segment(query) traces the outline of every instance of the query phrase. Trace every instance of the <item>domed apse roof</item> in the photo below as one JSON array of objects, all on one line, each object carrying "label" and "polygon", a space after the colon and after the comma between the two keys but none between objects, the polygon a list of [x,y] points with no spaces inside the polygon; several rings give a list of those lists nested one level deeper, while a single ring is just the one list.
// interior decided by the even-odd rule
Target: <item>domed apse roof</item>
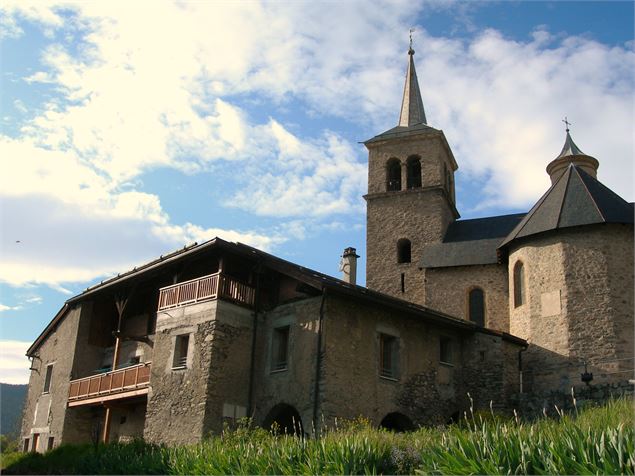
[{"label": "domed apse roof", "polygon": [[634,224],[633,204],[627,202],[614,192],[584,171],[581,167],[571,163],[565,172],[540,199],[515,228],[507,236],[499,246],[499,250],[509,245],[512,241],[522,238],[553,230],[577,226],[605,223],[611,223]]}]

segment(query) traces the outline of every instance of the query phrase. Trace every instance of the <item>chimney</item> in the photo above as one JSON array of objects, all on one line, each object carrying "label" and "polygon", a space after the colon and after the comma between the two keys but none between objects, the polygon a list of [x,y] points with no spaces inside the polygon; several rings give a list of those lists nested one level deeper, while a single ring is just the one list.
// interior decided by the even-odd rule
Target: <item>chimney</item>
[{"label": "chimney", "polygon": [[342,280],[350,284],[354,285],[356,284],[357,262],[357,258],[360,258],[356,253],[356,249],[352,247],[349,247],[344,250],[340,264],[340,270],[343,273]]}]

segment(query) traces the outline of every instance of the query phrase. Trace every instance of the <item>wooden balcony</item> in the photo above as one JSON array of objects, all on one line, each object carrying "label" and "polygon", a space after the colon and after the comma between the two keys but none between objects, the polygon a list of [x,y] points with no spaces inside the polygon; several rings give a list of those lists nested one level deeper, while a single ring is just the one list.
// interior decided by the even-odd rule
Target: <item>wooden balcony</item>
[{"label": "wooden balcony", "polygon": [[250,286],[235,280],[221,273],[216,273],[199,278],[169,286],[160,289],[158,308],[159,311],[204,301],[221,298],[235,302],[237,304],[250,307],[254,304],[255,292],[254,288]]},{"label": "wooden balcony", "polygon": [[68,401],[68,407],[100,403],[106,401],[128,398],[147,394],[148,390],[150,377],[151,363],[149,362],[74,380],[70,382]]}]

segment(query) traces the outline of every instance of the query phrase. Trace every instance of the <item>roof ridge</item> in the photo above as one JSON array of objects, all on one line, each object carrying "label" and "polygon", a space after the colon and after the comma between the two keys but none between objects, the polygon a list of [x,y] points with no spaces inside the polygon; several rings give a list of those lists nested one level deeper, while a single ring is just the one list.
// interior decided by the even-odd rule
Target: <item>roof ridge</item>
[{"label": "roof ridge", "polygon": [[595,208],[598,212],[603,221],[607,222],[607,218],[598,205],[593,195],[589,189],[585,181],[580,174],[580,169],[576,165],[572,164],[571,165],[575,170],[584,188]]},{"label": "roof ridge", "polygon": [[566,183],[564,191],[562,195],[557,218],[556,223],[556,228],[559,228],[561,220],[565,202],[571,181],[571,174],[570,170],[574,164],[570,164],[567,171],[562,176],[566,175],[568,171],[569,172]]}]

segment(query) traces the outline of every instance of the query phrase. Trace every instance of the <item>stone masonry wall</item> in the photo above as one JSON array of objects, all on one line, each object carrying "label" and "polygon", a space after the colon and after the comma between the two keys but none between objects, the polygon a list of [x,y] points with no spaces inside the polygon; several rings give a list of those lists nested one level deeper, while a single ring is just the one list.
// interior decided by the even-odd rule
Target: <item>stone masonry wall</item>
[{"label": "stone masonry wall", "polygon": [[[366,282],[369,288],[418,303],[423,302],[423,282],[418,267],[423,244],[441,240],[450,222],[454,219],[450,195],[445,188],[443,174],[443,163],[451,171],[450,160],[440,135],[430,134],[369,145],[369,174],[367,202],[367,259]],[[406,190],[405,171],[406,160],[412,154],[421,158],[422,178],[422,188]],[[386,192],[386,162],[392,158],[398,158],[402,163],[402,191]],[[411,263],[397,264],[397,241],[403,238],[410,240],[412,248]],[[405,279],[404,293],[401,286],[402,272]]]},{"label": "stone masonry wall", "polygon": [[508,280],[506,267],[496,264],[488,265],[461,266],[442,268],[432,268],[424,270],[425,294],[424,306],[461,318],[469,320],[468,309],[468,299],[470,290],[477,287],[481,288],[484,292],[485,298],[485,326],[499,331],[509,332]]},{"label": "stone masonry wall", "polygon": [[[584,371],[583,362],[588,360],[588,370],[594,373],[594,382],[623,380],[633,368],[633,240],[632,229],[621,225],[600,225],[574,228],[533,239],[511,251],[509,259],[509,273],[519,258],[523,261],[526,275],[526,303],[516,309],[510,298],[510,332],[529,340],[531,345],[526,354],[525,367],[527,378],[527,391],[565,390],[580,382],[580,374]],[[513,284],[510,279],[510,295],[513,295]]]},{"label": "stone masonry wall", "polygon": [[559,411],[571,413],[589,406],[604,404],[611,399],[620,398],[632,398],[635,394],[633,383],[626,380],[594,385],[578,385],[567,390],[556,390],[534,393],[525,393],[512,396],[512,405],[523,418],[539,418],[545,415],[556,417]]},{"label": "stone masonry wall", "polygon": [[[223,428],[224,404],[247,408],[252,328],[252,311],[221,300],[216,300],[183,307],[158,313],[150,384],[151,388],[148,398],[144,436],[148,440],[172,445],[192,443],[211,433],[219,433]],[[176,336],[189,334],[189,344],[186,368],[173,368]]]},{"label": "stone masonry wall", "polygon": [[[31,371],[27,396],[26,398],[21,432],[22,438],[28,438],[32,450],[33,434],[38,433],[39,437],[38,451],[46,451],[49,437],[53,437],[55,446],[67,440],[64,430],[69,385],[81,312],[81,306],[76,306],[68,311],[66,316],[42,344],[36,352],[37,357],[31,365],[36,369]],[[50,388],[49,393],[43,393],[46,370],[48,364],[53,364]]]},{"label": "stone masonry wall", "polygon": [[[262,425],[272,408],[279,404],[288,404],[298,411],[306,432],[310,432],[313,413],[314,390],[317,343],[317,334],[321,297],[315,297],[282,305],[261,316],[258,325],[257,338],[256,380],[253,413],[255,423]],[[286,370],[276,371],[271,368],[271,355],[272,335],[275,327],[289,326],[288,364]]]},{"label": "stone masonry wall", "polygon": [[[207,387],[211,357],[211,342],[213,330],[216,324],[212,321],[216,315],[217,301],[216,300],[157,313],[157,327],[155,338],[144,434],[145,440],[173,445],[193,443],[200,440],[204,430],[203,425],[207,401]],[[187,368],[172,370],[176,336],[189,334],[189,346],[187,360]]]},{"label": "stone masonry wall", "polygon": [[[320,412],[327,425],[332,425],[335,418],[355,418],[361,415],[370,419],[377,426],[387,414],[394,412],[401,413],[410,418],[415,425],[426,425],[444,423],[455,413],[466,407],[466,389],[460,382],[462,355],[461,337],[456,330],[434,326],[378,307],[373,307],[338,297],[329,297],[327,304],[324,337],[325,362],[323,380],[323,400],[320,406]],[[399,351],[398,374],[396,378],[380,377],[380,334],[387,334],[398,338]],[[451,339],[453,350],[453,365],[439,362],[441,336]]]}]

